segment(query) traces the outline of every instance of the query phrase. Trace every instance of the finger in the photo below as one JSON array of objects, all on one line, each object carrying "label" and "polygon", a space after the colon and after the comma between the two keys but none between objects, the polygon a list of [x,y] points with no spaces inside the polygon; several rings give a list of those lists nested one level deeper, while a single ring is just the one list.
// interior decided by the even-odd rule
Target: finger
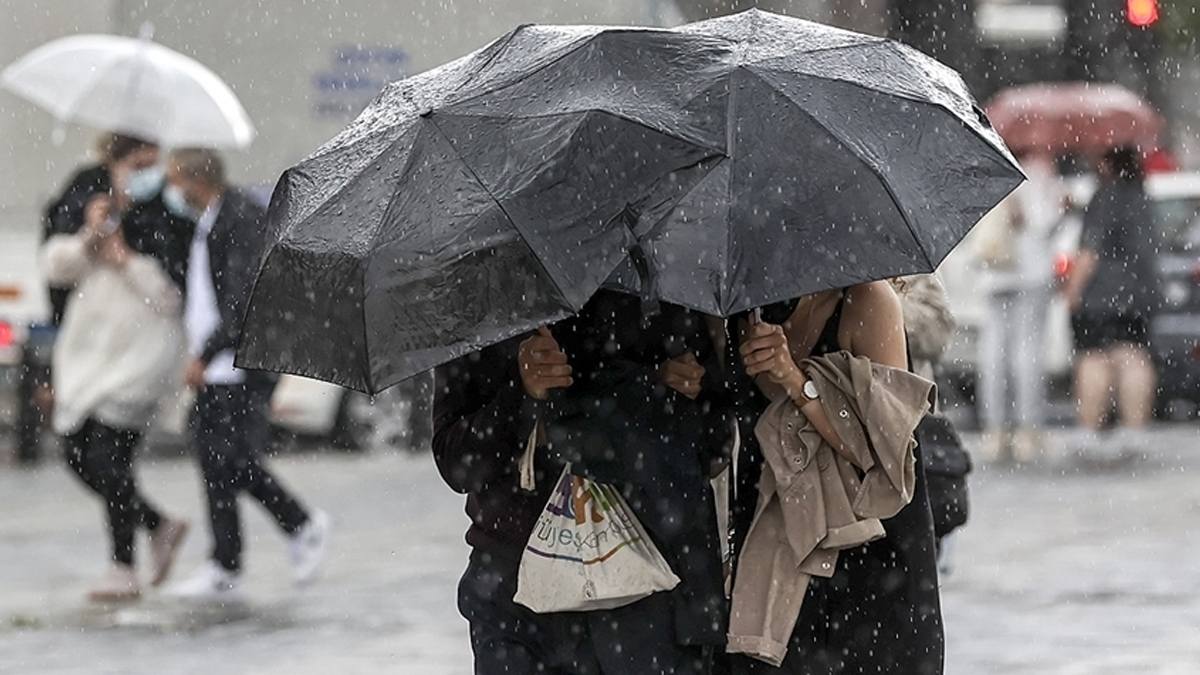
[{"label": "finger", "polygon": [[569,388],[573,383],[573,378],[568,376],[563,377],[545,378],[541,378],[534,384],[534,388],[545,390],[559,388]]},{"label": "finger", "polygon": [[775,358],[777,351],[771,348],[757,350],[743,356],[743,363],[746,365],[759,364],[772,361]]},{"label": "finger", "polygon": [[747,340],[742,343],[742,352],[756,350],[765,346],[772,347],[782,346],[787,344],[787,337],[782,332],[778,333],[773,332],[761,335],[752,336]]},{"label": "finger", "polygon": [[747,365],[746,370],[747,375],[753,377],[761,373],[770,372],[770,367],[766,364],[755,364],[753,365]]},{"label": "finger", "polygon": [[690,352],[686,352],[681,358],[682,362],[691,365],[700,365],[694,353]]},{"label": "finger", "polygon": [[533,377],[538,378],[558,377],[569,376],[574,372],[570,365],[539,365],[530,369]]},{"label": "finger", "polygon": [[544,364],[551,365],[566,364],[568,361],[566,354],[557,350],[542,350],[530,352],[526,357],[526,363],[533,365]]},{"label": "finger", "polygon": [[677,373],[683,378],[691,380],[697,380],[703,377],[705,370],[702,366],[676,362],[668,368],[670,372]]},{"label": "finger", "polygon": [[522,342],[522,346],[530,350],[537,350],[558,349],[558,343],[551,337],[544,336],[539,334],[531,337]]},{"label": "finger", "polygon": [[751,327],[750,334],[753,337],[758,337],[768,335],[780,331],[781,327],[777,324],[762,322]]},{"label": "finger", "polygon": [[740,351],[745,354],[762,349],[771,349],[784,347],[787,344],[786,339],[782,334],[773,334],[753,338],[744,342],[740,347]]}]

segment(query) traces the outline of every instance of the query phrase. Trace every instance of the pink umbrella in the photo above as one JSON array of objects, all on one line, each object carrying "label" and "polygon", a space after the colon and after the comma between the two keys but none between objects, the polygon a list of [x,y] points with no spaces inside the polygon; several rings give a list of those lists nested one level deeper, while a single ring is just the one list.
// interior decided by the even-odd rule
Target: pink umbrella
[{"label": "pink umbrella", "polygon": [[1157,111],[1141,96],[1119,85],[1081,82],[1041,83],[1010,88],[1000,92],[986,105],[986,115],[1009,147],[1015,151],[1023,149],[1091,153],[1122,145],[1137,145],[1148,151],[1157,146],[1157,136],[1164,123]]}]

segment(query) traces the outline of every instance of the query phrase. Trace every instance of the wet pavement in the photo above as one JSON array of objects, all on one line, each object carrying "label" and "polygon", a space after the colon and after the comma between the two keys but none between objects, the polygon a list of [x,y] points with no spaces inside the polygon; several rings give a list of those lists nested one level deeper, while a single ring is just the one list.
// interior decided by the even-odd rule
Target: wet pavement
[{"label": "wet pavement", "polygon": [[[83,597],[106,567],[101,509],[56,461],[29,471],[0,467],[0,674],[239,674],[376,673],[467,675],[471,661],[465,624],[454,608],[455,585],[466,559],[462,499],[443,486],[428,455],[383,452],[365,455],[314,454],[273,459],[278,475],[306,500],[331,512],[336,527],[321,579],[311,588],[293,589],[284,540],[259,508],[246,504],[245,603],[194,607],[152,592],[139,604],[118,607],[90,606]],[[972,519],[955,540],[953,573],[943,580],[948,674],[1200,674],[1200,430],[1195,425],[1157,427],[1145,457],[1115,467],[1079,463],[1065,454],[1060,432],[1051,435],[1047,457],[1016,467],[981,460],[972,478]],[[203,561],[207,547],[198,474],[192,463],[182,458],[144,460],[140,474],[144,490],[168,512],[188,515],[196,525],[175,574],[178,579]]]}]

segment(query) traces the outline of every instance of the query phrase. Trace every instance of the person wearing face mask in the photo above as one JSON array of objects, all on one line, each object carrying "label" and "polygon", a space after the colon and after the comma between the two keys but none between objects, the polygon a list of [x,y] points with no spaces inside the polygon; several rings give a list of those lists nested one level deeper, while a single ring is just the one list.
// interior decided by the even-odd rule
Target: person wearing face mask
[{"label": "person wearing face mask", "polygon": [[[91,198],[100,194],[113,194],[114,176],[121,175],[121,188],[116,196],[125,203],[120,215],[126,239],[134,242],[137,248],[159,259],[178,286],[183,286],[187,247],[191,234],[189,221],[171,214],[162,202],[163,171],[158,165],[160,153],[159,146],[152,141],[120,133],[105,133],[100,136],[97,145],[100,163],[82,168],[74,174],[61,194],[47,206],[43,220],[43,242],[55,235],[74,234],[84,228],[85,208]],[[51,282],[49,289],[52,323],[56,326],[61,324],[72,288]]]},{"label": "person wearing face mask", "polygon": [[76,232],[51,234],[41,252],[49,283],[61,288],[73,288],[53,350],[54,430],[65,438],[67,464],[105,504],[112,547],[112,568],[88,596],[94,602],[134,601],[141,596],[141,584],[134,566],[134,540],[138,528],[148,530],[151,558],[150,585],[157,586],[167,578],[189,527],[184,520],[166,516],[138,491],[133,466],[135,447],[156,413],[160,400],[180,387],[184,362],[181,286],[167,273],[167,265],[149,246],[151,237],[131,238],[126,228],[141,193],[135,179],[138,163],[151,163],[155,155],[147,145],[114,159],[110,176],[113,195],[93,195],[84,207],[82,227]]},{"label": "person wearing face mask", "polygon": [[323,556],[329,529],[329,516],[320,510],[306,508],[267,470],[259,456],[268,439],[267,407],[275,379],[272,374],[235,368],[233,358],[265,235],[265,214],[249,197],[227,185],[221,160],[212,150],[197,148],[173,150],[169,158],[163,200],[173,212],[197,221],[189,255],[185,314],[190,360],[184,380],[196,393],[196,449],[205,485],[213,544],[210,560],[171,591],[178,597],[218,601],[237,597],[240,578],[242,543],[237,498],[244,491],[261,503],[288,537],[296,584],[311,581]]}]

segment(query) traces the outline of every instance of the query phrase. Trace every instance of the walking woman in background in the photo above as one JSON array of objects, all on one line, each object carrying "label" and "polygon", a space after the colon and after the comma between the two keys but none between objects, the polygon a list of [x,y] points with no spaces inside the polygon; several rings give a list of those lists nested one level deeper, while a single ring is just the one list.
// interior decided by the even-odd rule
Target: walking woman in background
[{"label": "walking woman in background", "polygon": [[41,251],[50,284],[73,289],[54,348],[53,383],[56,395],[53,423],[55,431],[66,437],[67,462],[85,484],[103,500],[106,508],[114,566],[88,597],[95,602],[135,601],[142,591],[134,566],[134,538],[139,526],[148,530],[152,557],[150,583],[154,586],[164,582],[188,529],[184,521],[164,516],[139,493],[133,470],[134,451],[143,430],[153,418],[159,400],[181,384],[184,352],[181,291],[167,271],[174,264],[138,250],[152,241],[152,237],[127,238],[124,217],[146,196],[159,193],[140,184],[153,181],[158,147],[146,143],[111,161],[114,196],[96,195],[86,205],[83,227],[76,233],[51,235]]},{"label": "walking woman in background", "polygon": [[[1063,291],[1071,313],[1076,351],[1075,386],[1078,433],[1076,452],[1087,459],[1120,459],[1123,454],[1136,453],[1144,441],[1142,434],[1152,415],[1157,375],[1148,348],[1149,325],[1161,302],[1151,205],[1144,191],[1139,151],[1126,147],[1109,150],[1101,164],[1103,183],[1087,207],[1079,250]],[[1108,438],[1100,437],[1115,392],[1119,424]]]},{"label": "walking woman in background", "polygon": [[739,412],[740,449],[732,517],[735,570],[730,618],[729,667],[734,674],[759,673],[937,675],[943,671],[943,643],[933,527],[919,454],[912,439],[913,429],[931,405],[933,383],[908,372],[902,306],[889,281],[877,281],[818,293],[763,308],[761,322],[751,317],[737,320],[743,376],[732,368]]}]

